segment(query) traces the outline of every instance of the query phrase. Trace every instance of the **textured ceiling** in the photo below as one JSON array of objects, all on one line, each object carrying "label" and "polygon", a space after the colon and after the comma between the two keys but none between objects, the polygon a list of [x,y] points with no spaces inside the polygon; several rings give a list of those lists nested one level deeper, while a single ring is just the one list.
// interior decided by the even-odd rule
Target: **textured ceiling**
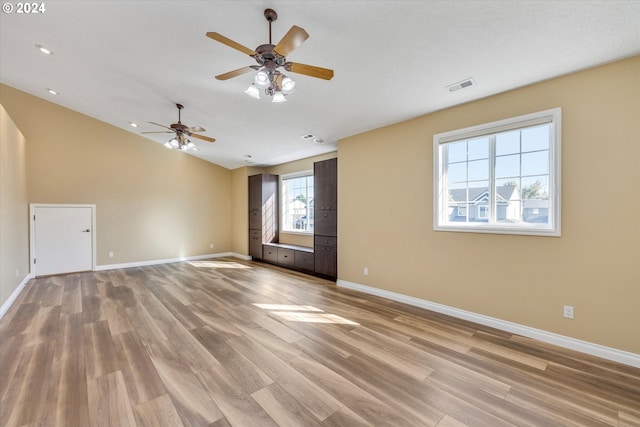
[{"label": "textured ceiling", "polygon": [[[46,12],[38,14],[1,13],[0,18],[0,82],[135,133],[157,130],[149,121],[170,124],[177,121],[176,102],[183,104],[182,120],[185,125],[206,127],[206,134],[218,140],[212,144],[196,140],[199,150],[194,155],[231,169],[245,165],[249,154],[254,165],[273,165],[335,150],[338,139],[483,97],[630,56],[640,54],[640,1],[206,1],[45,1]],[[288,55],[287,60],[334,69],[335,77],[329,81],[291,73],[298,87],[285,103],[272,104],[267,96],[257,101],[242,93],[251,82],[251,73],[224,82],[213,79],[216,75],[254,63],[250,57],[205,37],[207,31],[215,31],[252,49],[268,41],[268,25],[262,13],[266,7],[275,9],[280,17],[273,25],[274,44],[295,24],[305,29],[311,37],[300,47]],[[445,86],[472,77],[476,86],[450,93]],[[309,132],[326,141],[322,145],[300,137]],[[50,57],[39,52],[34,44],[41,44],[55,51]],[[159,143],[167,142],[167,135],[152,136]],[[47,94],[46,87],[61,92],[57,97]],[[128,125],[131,121],[141,124],[137,130]]]}]

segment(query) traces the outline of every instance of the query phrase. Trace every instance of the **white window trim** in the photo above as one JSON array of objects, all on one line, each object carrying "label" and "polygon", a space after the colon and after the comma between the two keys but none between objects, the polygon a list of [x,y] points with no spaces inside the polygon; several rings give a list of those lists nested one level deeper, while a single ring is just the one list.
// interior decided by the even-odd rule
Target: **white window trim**
[{"label": "white window trim", "polygon": [[[279,212],[281,212],[279,220],[279,226],[280,234],[287,234],[309,236],[314,236],[314,231],[284,230],[284,221],[285,211],[283,206],[284,200],[283,194],[284,188],[283,181],[294,178],[308,176],[314,176],[314,172],[311,168],[311,170],[300,171],[298,172],[280,175],[280,179],[279,186],[280,190],[279,199],[282,201],[280,206]],[[315,187],[315,180],[314,185]]]},{"label": "white window trim", "polygon": [[[482,233],[551,236],[557,237],[561,236],[561,107],[547,110],[457,130],[440,133],[433,136],[433,210],[433,230],[438,231],[467,232]],[[447,205],[442,196],[445,190],[444,166],[441,145],[445,143],[531,126],[550,122],[553,139],[550,149],[549,174],[550,185],[549,189],[550,195],[549,223],[548,227],[485,223],[462,223],[452,224],[447,222]]]}]

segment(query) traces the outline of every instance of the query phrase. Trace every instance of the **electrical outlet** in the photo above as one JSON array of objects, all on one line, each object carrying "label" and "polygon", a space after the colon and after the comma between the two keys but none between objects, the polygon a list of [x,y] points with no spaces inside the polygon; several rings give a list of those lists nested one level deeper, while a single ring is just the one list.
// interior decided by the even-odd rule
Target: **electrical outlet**
[{"label": "electrical outlet", "polygon": [[563,311],[563,315],[565,318],[572,319],[574,318],[574,307],[572,306],[564,306]]},{"label": "electrical outlet", "polygon": [[114,254],[111,250],[108,255],[109,255],[109,258],[113,258],[114,256]]},{"label": "electrical outlet", "polygon": [[368,275],[369,273],[368,267],[364,267],[363,273],[364,275]]}]

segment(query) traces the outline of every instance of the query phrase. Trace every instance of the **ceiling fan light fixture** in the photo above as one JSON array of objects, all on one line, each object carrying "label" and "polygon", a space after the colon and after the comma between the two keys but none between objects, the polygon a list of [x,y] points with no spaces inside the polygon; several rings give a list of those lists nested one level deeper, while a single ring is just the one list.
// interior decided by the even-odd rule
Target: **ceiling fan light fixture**
[{"label": "ceiling fan light fixture", "polygon": [[173,148],[179,148],[180,146],[179,141],[175,137],[168,141],[168,142],[172,147]]},{"label": "ceiling fan light fixture", "polygon": [[277,103],[286,102],[286,98],[282,91],[277,91],[273,94],[272,101],[273,103]]},{"label": "ceiling fan light fixture", "polygon": [[254,80],[254,83],[258,88],[265,89],[271,85],[271,82],[268,73],[263,70],[261,70],[256,73]]},{"label": "ceiling fan light fixture", "polygon": [[260,99],[259,89],[256,87],[254,83],[253,83],[243,92],[246,94],[251,97],[256,99]]},{"label": "ceiling fan light fixture", "polygon": [[194,143],[190,141],[188,141],[186,145],[187,149],[196,149],[196,147]]},{"label": "ceiling fan light fixture", "polygon": [[284,76],[282,80],[282,90],[283,94],[289,94],[295,91],[296,83],[294,80],[286,76]]},{"label": "ceiling fan light fixture", "polygon": [[164,145],[167,149],[172,150],[173,150],[174,147],[172,145],[169,141],[164,144]]}]

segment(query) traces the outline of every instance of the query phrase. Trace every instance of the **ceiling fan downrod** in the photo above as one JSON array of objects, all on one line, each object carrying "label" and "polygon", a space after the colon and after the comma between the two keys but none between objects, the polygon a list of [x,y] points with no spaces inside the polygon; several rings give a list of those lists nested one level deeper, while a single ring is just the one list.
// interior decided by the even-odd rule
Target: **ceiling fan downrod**
[{"label": "ceiling fan downrod", "polygon": [[266,19],[269,23],[269,44],[272,44],[272,25],[271,25],[273,21],[277,20],[277,13],[272,9],[267,8],[269,9],[265,9],[264,14],[264,15]]}]

